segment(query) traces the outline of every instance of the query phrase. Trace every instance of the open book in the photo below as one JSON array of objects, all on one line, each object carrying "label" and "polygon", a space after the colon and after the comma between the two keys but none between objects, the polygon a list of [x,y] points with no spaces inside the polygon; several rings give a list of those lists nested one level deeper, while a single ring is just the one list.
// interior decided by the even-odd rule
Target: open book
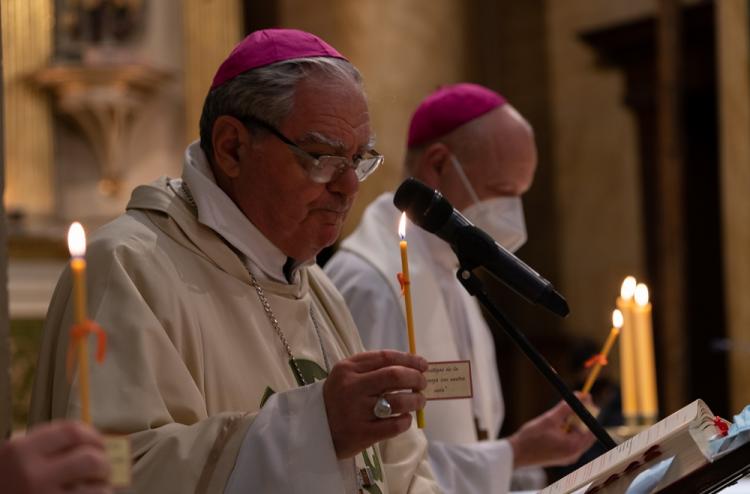
[{"label": "open book", "polygon": [[670,460],[663,463],[664,472],[655,490],[657,491],[711,461],[708,442],[720,432],[715,417],[703,401],[697,400],[585,465],[541,491],[540,494],[593,493],[614,493],[625,492],[634,479],[641,473],[664,460]]}]

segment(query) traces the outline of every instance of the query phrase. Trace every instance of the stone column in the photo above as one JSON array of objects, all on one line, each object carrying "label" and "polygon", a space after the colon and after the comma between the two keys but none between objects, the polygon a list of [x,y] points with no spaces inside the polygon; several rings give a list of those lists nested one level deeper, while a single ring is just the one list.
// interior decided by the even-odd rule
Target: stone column
[{"label": "stone column", "polygon": [[50,215],[54,209],[54,179],[52,151],[52,121],[50,104],[46,92],[30,83],[29,76],[48,64],[52,53],[53,21],[53,0],[3,0],[0,4],[4,66],[3,73],[3,88],[5,104],[5,175],[7,186],[5,193],[5,204],[10,209],[18,209],[32,215]]},{"label": "stone column", "polygon": [[[6,271],[7,259],[7,243],[6,224],[3,220],[0,224],[0,441],[8,436],[11,430],[11,404],[10,381],[9,323],[7,296],[7,275]],[[4,163],[5,151],[3,135],[3,92],[0,92],[0,195],[4,188],[4,174],[5,168]],[[2,22],[4,15],[0,9],[0,73],[4,72],[2,45],[4,45],[2,35],[5,31]],[[0,201],[0,218],[4,217],[3,201]]]},{"label": "stone column", "polygon": [[198,124],[204,100],[210,86],[214,74],[220,64],[243,36],[242,0],[215,0],[208,2],[204,0],[184,0],[183,7],[184,69],[185,99],[186,144],[198,138]]},{"label": "stone column", "polygon": [[655,272],[656,282],[652,293],[659,302],[661,313],[661,344],[670,351],[660,353],[662,374],[671,377],[668,387],[662,385],[661,408],[666,411],[680,409],[688,396],[685,363],[688,358],[688,340],[685,315],[687,273],[686,269],[687,255],[685,242],[686,222],[684,190],[685,186],[683,148],[682,104],[684,91],[681,68],[682,48],[681,3],[676,0],[659,0],[657,4],[657,162],[654,178],[658,194],[656,198],[656,216],[655,255],[660,261]]},{"label": "stone column", "polygon": [[720,175],[722,210],[724,280],[725,280],[727,335],[729,343],[730,395],[731,410],[737,412],[750,401],[750,319],[750,305],[746,300],[750,292],[750,257],[746,254],[750,243],[750,196],[747,191],[750,183],[750,79],[748,68],[750,63],[748,27],[748,6],[746,0],[723,0],[715,3],[718,56],[719,106],[721,171]]}]

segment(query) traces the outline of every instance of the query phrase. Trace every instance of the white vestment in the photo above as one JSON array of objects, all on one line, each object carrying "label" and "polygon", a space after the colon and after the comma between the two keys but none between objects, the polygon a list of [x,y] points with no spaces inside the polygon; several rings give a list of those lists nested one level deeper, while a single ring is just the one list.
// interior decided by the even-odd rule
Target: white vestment
[{"label": "white vestment", "polygon": [[[197,164],[207,179],[205,158],[195,144],[188,150],[185,178],[197,190],[182,187],[182,181],[165,179],[135,189],[125,214],[93,234],[87,253],[88,308],[90,317],[104,327],[108,337],[106,360],[100,365],[91,360],[91,409],[94,425],[105,432],[129,435],[133,449],[135,493],[160,493],[270,492],[275,493],[355,493],[355,472],[367,463],[379,483],[365,490],[370,493],[433,492],[437,490],[426,460],[426,440],[414,427],[398,437],[376,444],[351,460],[337,461],[329,430],[321,383],[333,363],[363,350],[344,300],[317,266],[299,266],[290,283],[280,279],[282,254],[257,231],[230,231],[243,219],[232,212],[211,220],[210,198],[191,166]],[[31,423],[62,417],[80,416],[77,373],[71,386],[65,372],[68,332],[73,318],[70,271],[64,271],[48,312],[32,404]],[[251,282],[248,267],[259,282],[307,384],[301,387],[283,344],[275,332]]]},{"label": "white vestment", "polygon": [[[502,424],[504,408],[496,365],[493,338],[476,302],[456,280],[457,260],[447,243],[409,223],[406,231],[412,297],[413,301],[417,353],[432,361],[471,359],[474,384],[474,398],[470,400],[429,401],[425,409],[425,432],[429,441],[429,457],[439,484],[445,491],[466,494],[509,491],[513,462],[512,448],[506,440],[495,440]],[[408,350],[402,299],[396,274],[402,270],[397,229],[400,213],[392,204],[392,194],[383,194],[366,209],[360,224],[353,234],[343,241],[339,250],[325,267],[326,272],[345,298],[367,348],[390,348]],[[478,441],[474,420],[479,428],[487,431],[489,441]]]}]

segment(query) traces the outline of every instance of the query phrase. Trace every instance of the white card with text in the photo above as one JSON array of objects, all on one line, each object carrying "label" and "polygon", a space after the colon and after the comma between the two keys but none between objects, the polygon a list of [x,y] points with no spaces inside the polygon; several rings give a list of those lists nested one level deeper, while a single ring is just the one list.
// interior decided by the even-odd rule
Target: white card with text
[{"label": "white card with text", "polygon": [[455,399],[470,398],[473,396],[471,368],[469,359],[459,361],[430,362],[429,367],[425,374],[427,381],[427,386],[423,393],[427,400]]}]

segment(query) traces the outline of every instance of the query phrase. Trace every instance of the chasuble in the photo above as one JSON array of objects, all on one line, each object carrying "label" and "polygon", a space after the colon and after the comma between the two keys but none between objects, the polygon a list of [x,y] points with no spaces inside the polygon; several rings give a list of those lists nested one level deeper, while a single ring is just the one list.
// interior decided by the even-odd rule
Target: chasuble
[{"label": "chasuble", "polygon": [[[106,359],[102,365],[91,362],[91,408],[94,425],[105,433],[127,434],[132,439],[135,493],[291,492],[310,493],[355,492],[354,476],[359,468],[369,465],[377,482],[364,493],[436,492],[426,457],[426,440],[415,427],[393,439],[376,444],[351,460],[337,461],[330,436],[322,394],[322,381],[333,363],[364,349],[343,299],[320,269],[314,266],[301,267],[294,283],[283,283],[267,279],[259,280],[308,384],[303,386],[295,379],[289,357],[264,312],[246,266],[225,239],[197,220],[195,207],[178,194],[177,181],[164,178],[135,190],[124,215],[94,233],[88,249],[89,316],[104,328],[108,338]],[[69,385],[65,367],[69,330],[72,320],[70,272],[65,270],[56,289],[47,318],[32,405],[31,423],[80,415],[76,379]]]}]

